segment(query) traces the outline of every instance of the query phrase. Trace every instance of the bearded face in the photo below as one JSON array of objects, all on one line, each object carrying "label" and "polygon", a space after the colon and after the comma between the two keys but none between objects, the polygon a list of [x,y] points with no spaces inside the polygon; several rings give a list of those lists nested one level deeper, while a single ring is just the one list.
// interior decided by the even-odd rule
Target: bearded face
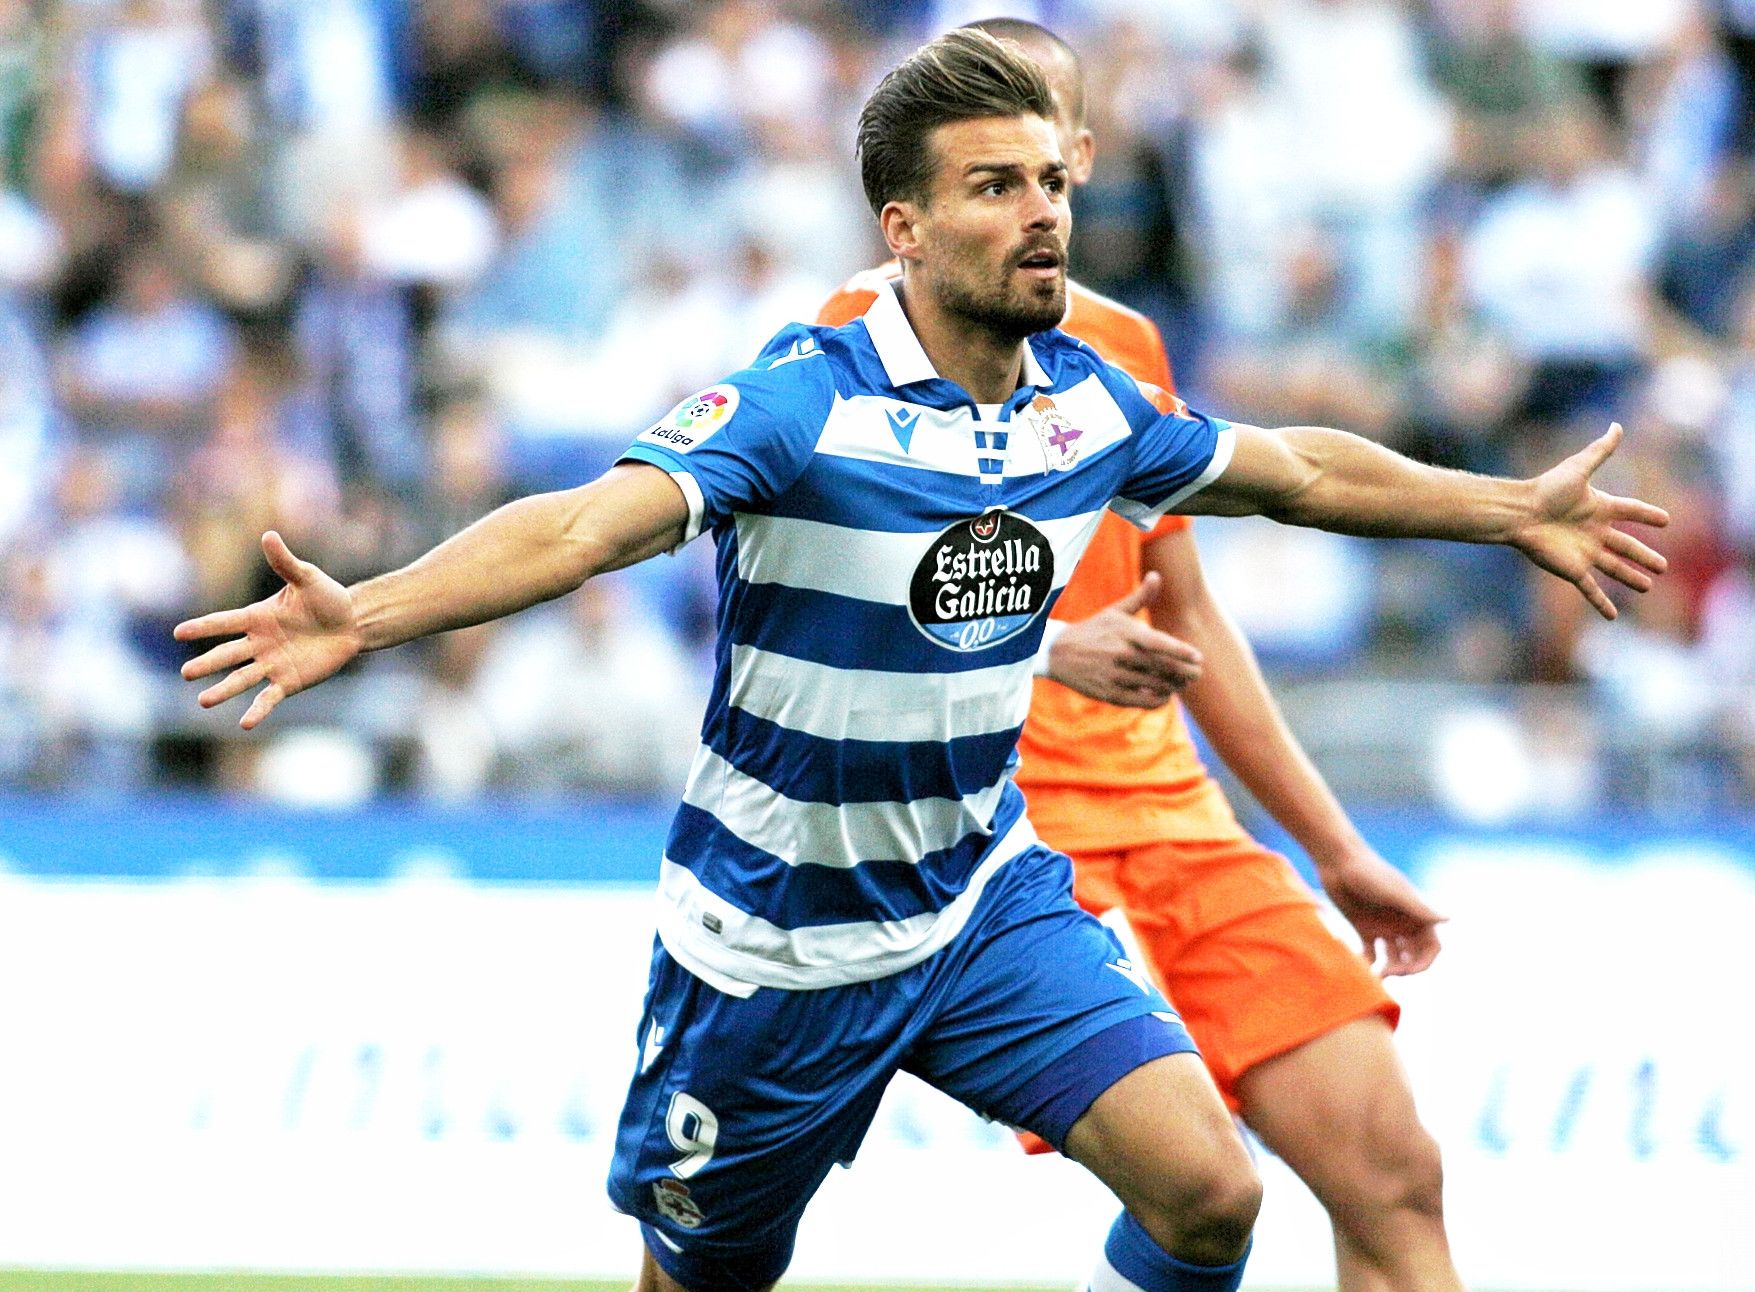
[{"label": "bearded face", "polygon": [[938,302],[948,313],[1009,339],[1021,339],[1059,325],[1065,317],[1067,304],[1066,251],[1059,238],[1049,233],[1011,251],[999,265],[976,263],[973,257],[960,261],[961,271],[938,280],[934,286]]},{"label": "bearded face", "polygon": [[1066,313],[1066,238],[1070,228],[1067,175],[1052,122],[1033,116],[965,120],[940,127],[933,142],[941,165],[922,223],[922,282],[945,312],[1007,340],[1017,340],[1061,324]]}]

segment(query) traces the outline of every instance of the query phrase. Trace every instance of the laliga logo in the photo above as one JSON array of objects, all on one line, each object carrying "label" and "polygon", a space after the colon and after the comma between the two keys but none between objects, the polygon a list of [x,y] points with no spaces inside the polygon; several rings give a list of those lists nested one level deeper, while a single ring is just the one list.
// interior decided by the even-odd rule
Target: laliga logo
[{"label": "laliga logo", "polygon": [[1053,586],[1054,556],[1050,542],[1029,520],[1014,512],[997,509],[954,523],[939,534],[923,555],[910,581],[909,614],[919,630],[937,645],[960,653],[985,648],[1009,640],[1024,631],[1046,606]]},{"label": "laliga logo", "polygon": [[679,428],[689,429],[702,424],[719,420],[728,408],[729,401],[725,395],[717,390],[708,390],[698,397],[685,411],[679,411],[674,421]]},{"label": "laliga logo", "polygon": [[709,388],[677,405],[668,417],[652,426],[639,437],[640,441],[661,445],[675,451],[688,452],[730,421],[739,404],[739,393],[735,386],[723,385]]}]

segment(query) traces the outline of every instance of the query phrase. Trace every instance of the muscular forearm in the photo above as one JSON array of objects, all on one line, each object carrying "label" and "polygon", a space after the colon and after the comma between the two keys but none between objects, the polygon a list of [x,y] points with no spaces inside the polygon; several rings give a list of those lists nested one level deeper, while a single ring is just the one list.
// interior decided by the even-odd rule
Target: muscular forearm
[{"label": "muscular forearm", "polygon": [[1599,492],[1590,481],[1622,441],[1624,431],[1614,423],[1604,435],[1529,481],[1483,477],[1418,464],[1353,435],[1323,428],[1299,427],[1276,432],[1241,424],[1233,428],[1232,451],[1217,479],[1179,503],[1186,512],[1226,515],[1264,514],[1282,521],[1365,536],[1419,537],[1513,545],[1539,567],[1573,584],[1604,618],[1614,619],[1618,611],[1598,581],[1600,574],[1642,593],[1665,568],[1664,557],[1617,526],[1624,524],[1666,525],[1669,513],[1647,502]]},{"label": "muscular forearm", "polygon": [[579,489],[524,497],[487,515],[404,568],[361,583],[351,590],[363,650],[383,649],[428,634],[476,624],[516,612],[573,591],[591,576],[633,563],[674,546],[681,536],[680,523],[667,514],[633,515],[617,504],[603,505],[609,477]]},{"label": "muscular forearm", "polygon": [[1199,648],[1205,665],[1202,676],[1183,692],[1184,701],[1220,757],[1265,808],[1301,846],[1321,870],[1366,847],[1361,836],[1288,727],[1264,679],[1246,639],[1220,607],[1207,596],[1183,600],[1166,599],[1153,613],[1154,626]]},{"label": "muscular forearm", "polygon": [[[1224,476],[1212,489],[1211,509],[1232,513],[1256,511],[1286,523],[1373,537],[1418,537],[1482,543],[1507,542],[1531,522],[1536,507],[1531,482],[1486,477],[1421,464],[1354,434],[1322,427],[1292,427],[1274,432],[1245,427],[1251,438],[1239,440],[1239,452],[1253,454],[1242,470]],[[1205,510],[1195,495],[1195,510]]]},{"label": "muscular forearm", "polygon": [[482,518],[402,569],[362,582],[351,589],[364,650],[382,649],[428,634],[479,623],[532,606],[575,589],[593,572],[589,552],[568,537],[569,494],[544,494],[520,499]]}]

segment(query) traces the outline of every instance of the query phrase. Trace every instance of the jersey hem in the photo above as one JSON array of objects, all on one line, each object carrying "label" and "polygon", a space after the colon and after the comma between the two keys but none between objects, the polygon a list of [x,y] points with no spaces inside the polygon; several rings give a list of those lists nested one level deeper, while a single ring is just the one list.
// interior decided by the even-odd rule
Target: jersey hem
[{"label": "jersey hem", "polygon": [[[657,936],[677,963],[711,985],[729,981],[728,994],[746,996],[763,986],[786,990],[819,990],[888,977],[914,967],[950,943],[967,924],[988,883],[1004,865],[1039,842],[1027,818],[1021,815],[973,872],[966,887],[917,933],[902,923],[826,926],[837,934],[857,935],[868,929],[873,939],[891,939],[915,934],[911,945],[850,960],[839,946],[829,954],[799,945],[812,929],[786,930],[740,911],[707,889],[691,872],[667,858],[663,859]],[[788,957],[766,956],[737,947],[733,941],[740,932],[782,942]]]}]

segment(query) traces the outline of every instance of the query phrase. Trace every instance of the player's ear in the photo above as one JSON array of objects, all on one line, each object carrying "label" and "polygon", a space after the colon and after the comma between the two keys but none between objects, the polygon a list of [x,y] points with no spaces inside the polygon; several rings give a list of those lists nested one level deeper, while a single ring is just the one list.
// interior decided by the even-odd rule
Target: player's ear
[{"label": "player's ear", "polygon": [[880,229],[891,254],[904,261],[918,258],[920,243],[918,225],[921,212],[915,202],[898,200],[887,203],[878,214]]},{"label": "player's ear", "polygon": [[1075,187],[1088,182],[1094,168],[1095,148],[1095,136],[1089,128],[1081,127],[1073,136],[1070,152],[1066,159],[1069,182]]}]

